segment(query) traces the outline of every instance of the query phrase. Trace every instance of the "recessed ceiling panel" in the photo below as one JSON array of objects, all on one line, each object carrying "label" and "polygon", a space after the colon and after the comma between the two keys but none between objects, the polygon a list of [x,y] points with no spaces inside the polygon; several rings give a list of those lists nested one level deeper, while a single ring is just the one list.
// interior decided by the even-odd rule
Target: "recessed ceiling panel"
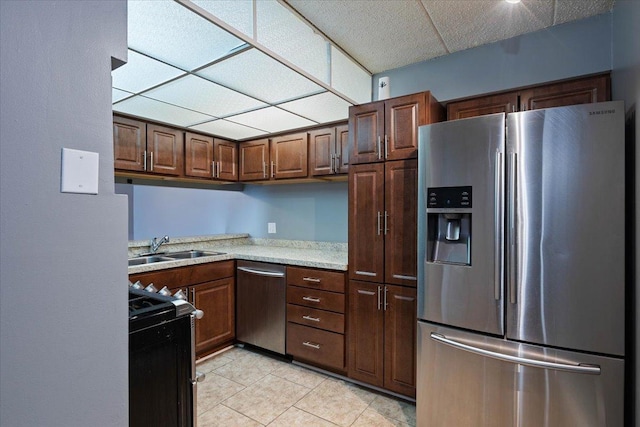
[{"label": "recessed ceiling panel", "polygon": [[121,90],[113,88],[112,89],[112,102],[116,102],[124,99],[133,95],[133,94],[126,91]]},{"label": "recessed ceiling panel", "polygon": [[253,37],[253,0],[192,0],[192,2],[241,32],[250,37]]},{"label": "recessed ceiling panel", "polygon": [[252,98],[196,76],[188,75],[145,93],[145,96],[217,117],[225,116],[266,106],[267,105]]},{"label": "recessed ceiling panel", "polygon": [[275,107],[266,108],[226,118],[230,121],[265,130],[271,133],[315,125],[318,123],[309,120]]},{"label": "recessed ceiling panel", "polygon": [[113,111],[129,114],[183,127],[209,120],[213,117],[207,115],[168,104],[138,95],[113,105]]},{"label": "recessed ceiling panel", "polygon": [[129,47],[159,60],[186,70],[192,70],[224,56],[245,42],[230,34],[179,4],[173,1],[154,1],[128,0],[128,43]]},{"label": "recessed ceiling panel", "polygon": [[197,74],[228,87],[240,91],[269,103],[277,103],[323,91],[324,89],[310,80],[278,62],[274,59],[256,49],[249,50],[213,65],[198,72]]},{"label": "recessed ceiling panel", "polygon": [[319,123],[335,121],[348,119],[348,111],[350,104],[339,97],[329,92],[320,94],[289,102],[278,105],[279,107],[310,119]]},{"label": "recessed ceiling panel", "polygon": [[259,136],[266,135],[268,132],[228,121],[223,119],[216,120],[189,127],[192,128],[191,129],[219,136],[225,138],[236,140],[258,137]]},{"label": "recessed ceiling panel", "polygon": [[450,52],[458,51],[539,30],[552,25],[553,21],[553,1],[525,0],[514,5],[501,0],[421,0],[438,31],[444,40]]},{"label": "recessed ceiling panel", "polygon": [[339,92],[347,96],[358,103],[366,103],[371,101],[372,95],[372,90],[371,75],[366,72],[340,51],[332,46],[331,49],[331,86]]},{"label": "recessed ceiling panel", "polygon": [[141,54],[129,50],[127,63],[112,72],[113,82],[113,87],[135,93],[139,92],[167,81],[185,73],[183,71]]},{"label": "recessed ceiling panel", "polygon": [[328,53],[328,44],[323,37],[316,33],[306,24],[275,0],[261,0],[256,2],[257,31],[256,38],[257,42],[265,46],[274,52],[323,82],[329,83]]}]

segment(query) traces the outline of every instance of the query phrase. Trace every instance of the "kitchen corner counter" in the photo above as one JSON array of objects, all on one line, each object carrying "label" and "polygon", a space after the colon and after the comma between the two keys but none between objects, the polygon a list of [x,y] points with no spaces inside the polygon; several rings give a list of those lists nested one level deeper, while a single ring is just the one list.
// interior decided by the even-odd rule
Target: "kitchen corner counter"
[{"label": "kitchen corner counter", "polygon": [[[177,238],[164,245],[159,252],[173,252],[192,249],[221,252],[224,254],[187,259],[159,262],[128,267],[128,273],[132,274],[227,260],[248,260],[342,271],[346,271],[348,262],[347,243],[340,243],[262,239],[251,238],[245,234],[239,235],[204,236],[189,238]],[[131,241],[129,245],[129,258],[148,250],[148,241]]]}]

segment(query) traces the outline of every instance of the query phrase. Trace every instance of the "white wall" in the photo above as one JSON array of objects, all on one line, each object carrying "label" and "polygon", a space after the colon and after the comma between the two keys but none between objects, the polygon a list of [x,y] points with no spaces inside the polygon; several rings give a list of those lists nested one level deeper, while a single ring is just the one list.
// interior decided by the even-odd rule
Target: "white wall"
[{"label": "white wall", "polygon": [[[4,1],[0,3],[0,388],[0,425],[8,427],[59,426],[128,426],[128,325],[127,302],[127,197],[114,195],[111,96],[111,57],[126,60],[126,1]],[[60,193],[61,147],[99,152],[99,195],[81,195]]]},{"label": "white wall", "polygon": [[[635,271],[636,280],[635,293],[635,306],[640,308],[640,286],[638,286],[640,258],[640,227],[640,210],[637,205],[640,195],[640,149],[638,145],[638,135],[640,135],[640,116],[638,112],[640,100],[640,4],[637,0],[617,0],[614,7],[612,31],[613,35],[613,52],[612,56],[613,68],[612,85],[613,97],[620,100],[624,100],[629,116],[635,115],[635,125],[636,199],[636,233],[635,240],[636,244]],[[635,388],[636,392],[635,401],[636,420],[640,414],[640,368],[640,316],[638,316],[636,308],[635,321]]]}]

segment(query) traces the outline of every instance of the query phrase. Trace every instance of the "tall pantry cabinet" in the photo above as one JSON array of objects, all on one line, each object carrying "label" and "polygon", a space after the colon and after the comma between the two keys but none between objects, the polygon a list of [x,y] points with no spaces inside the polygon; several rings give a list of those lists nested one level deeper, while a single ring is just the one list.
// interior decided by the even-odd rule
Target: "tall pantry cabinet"
[{"label": "tall pantry cabinet", "polygon": [[349,190],[349,272],[347,330],[349,377],[411,397],[415,397],[416,343],[417,225],[417,168],[418,126],[444,120],[444,110],[429,92],[415,94],[351,107],[349,114],[349,145],[350,149]]}]

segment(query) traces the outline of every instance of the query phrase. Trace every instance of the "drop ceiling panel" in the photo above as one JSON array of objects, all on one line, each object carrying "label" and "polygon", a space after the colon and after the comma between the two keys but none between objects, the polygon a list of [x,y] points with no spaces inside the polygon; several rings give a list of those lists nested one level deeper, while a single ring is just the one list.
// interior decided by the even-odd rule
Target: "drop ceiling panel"
[{"label": "drop ceiling panel", "polygon": [[112,89],[112,102],[114,103],[124,99],[133,95],[133,94],[126,91],[121,90],[113,88]]},{"label": "drop ceiling panel", "polygon": [[137,93],[172,79],[185,73],[183,71],[159,61],[129,50],[128,53],[128,60],[126,64],[112,72],[113,82],[113,87],[119,89],[135,93]]},{"label": "drop ceiling panel", "polygon": [[319,123],[323,123],[348,119],[348,111],[350,104],[339,97],[329,92],[324,93],[285,103],[279,105],[279,107],[310,119]]},{"label": "drop ceiling panel", "polygon": [[194,130],[207,133],[234,140],[244,139],[257,137],[268,134],[268,132],[250,127],[228,121],[223,119],[220,119],[189,127]]},{"label": "drop ceiling panel", "polygon": [[207,115],[168,104],[138,95],[112,105],[114,111],[146,118],[183,127],[213,119]]},{"label": "drop ceiling panel", "polygon": [[133,49],[185,70],[192,70],[221,57],[244,43],[239,39],[207,21],[174,1],[152,1],[128,0],[128,46]]},{"label": "drop ceiling panel", "polygon": [[201,7],[212,14],[246,35],[253,38],[253,0],[192,0],[193,3]]},{"label": "drop ceiling panel", "polygon": [[219,85],[194,75],[188,75],[145,93],[147,97],[172,104],[217,117],[222,117],[266,106],[267,105],[252,98]]},{"label": "drop ceiling panel", "polygon": [[332,46],[331,49],[331,86],[339,92],[347,96],[358,103],[366,103],[371,101],[372,94],[371,81],[371,76],[347,57],[340,51]]},{"label": "drop ceiling panel", "polygon": [[421,0],[425,7],[438,31],[442,36],[449,51],[453,52],[513,37],[522,34],[535,31],[553,25],[553,1],[525,0],[518,4],[511,4],[501,0]]},{"label": "drop ceiling panel", "polygon": [[446,50],[420,2],[412,0],[408,1],[369,0],[329,1],[305,0],[288,0],[288,3],[309,20],[332,40],[372,73],[376,73],[446,54]]},{"label": "drop ceiling panel", "polygon": [[226,118],[230,121],[260,129],[264,129],[270,133],[273,133],[298,128],[316,125],[316,122],[309,120],[275,107],[270,107],[262,109],[238,115]]},{"label": "drop ceiling panel", "polygon": [[555,2],[556,6],[555,20],[553,24],[559,24],[607,12],[613,8],[614,0],[591,0],[587,1],[583,0],[558,0]]},{"label": "drop ceiling panel", "polygon": [[265,46],[274,52],[325,83],[329,83],[328,52],[328,44],[325,40],[286,8],[274,0],[262,0],[256,2],[257,33],[256,38],[257,42]]},{"label": "drop ceiling panel", "polygon": [[324,89],[310,80],[294,71],[254,48],[236,55],[197,72],[197,74],[228,87],[245,93],[256,98],[272,104],[281,102],[320,92]]}]

